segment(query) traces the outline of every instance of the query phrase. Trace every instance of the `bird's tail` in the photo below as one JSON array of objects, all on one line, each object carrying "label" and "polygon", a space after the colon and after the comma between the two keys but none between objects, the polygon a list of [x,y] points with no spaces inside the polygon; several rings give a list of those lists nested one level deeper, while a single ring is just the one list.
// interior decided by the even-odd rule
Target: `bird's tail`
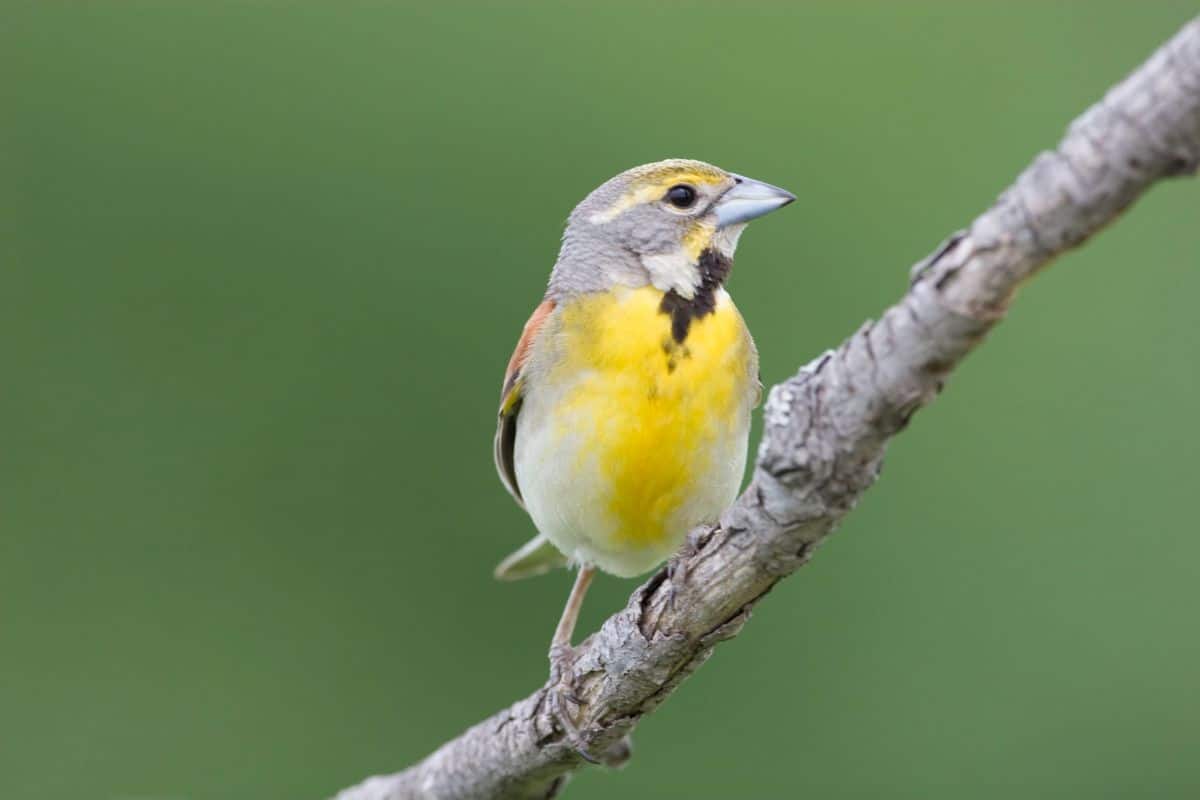
[{"label": "bird's tail", "polygon": [[558,567],[567,566],[567,558],[543,535],[539,534],[503,560],[494,570],[494,578],[508,581],[517,580],[542,574]]}]

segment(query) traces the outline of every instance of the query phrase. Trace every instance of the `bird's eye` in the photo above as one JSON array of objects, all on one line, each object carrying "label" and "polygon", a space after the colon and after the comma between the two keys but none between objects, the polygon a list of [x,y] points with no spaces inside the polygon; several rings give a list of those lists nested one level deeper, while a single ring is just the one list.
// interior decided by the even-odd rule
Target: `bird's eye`
[{"label": "bird's eye", "polygon": [[672,187],[667,191],[666,196],[667,201],[676,208],[683,209],[687,209],[691,207],[695,204],[697,197],[695,189],[688,185],[680,184]]}]

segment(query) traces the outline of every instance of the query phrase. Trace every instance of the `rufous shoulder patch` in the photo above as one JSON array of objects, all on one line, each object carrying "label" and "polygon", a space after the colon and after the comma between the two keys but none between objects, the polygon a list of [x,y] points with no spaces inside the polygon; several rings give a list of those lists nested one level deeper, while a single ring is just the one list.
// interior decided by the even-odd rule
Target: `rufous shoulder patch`
[{"label": "rufous shoulder patch", "polygon": [[547,299],[537,306],[524,326],[521,336],[508,363],[501,393],[502,407],[507,404],[507,399],[519,378],[521,370],[528,358],[534,341],[540,329],[554,309],[556,304],[553,300]]}]

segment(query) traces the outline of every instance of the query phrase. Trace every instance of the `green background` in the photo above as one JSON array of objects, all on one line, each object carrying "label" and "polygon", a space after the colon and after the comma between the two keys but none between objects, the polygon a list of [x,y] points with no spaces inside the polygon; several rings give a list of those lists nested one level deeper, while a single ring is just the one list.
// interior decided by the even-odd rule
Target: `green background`
[{"label": "green background", "polygon": [[[490,451],[499,381],[520,326],[540,296],[566,213],[588,190],[626,166],[672,156],[698,157],[796,191],[800,200],[745,235],[731,288],[759,341],[766,383],[777,382],[901,294],[909,266],[982,209],[1078,113],[1195,13],[1193,3],[701,3],[488,6],[451,4],[38,2],[4,7],[0,37],[0,797],[141,800],[321,797],[370,773],[396,770],[541,683],[547,642],[570,582],[566,573],[510,586],[492,582],[491,566],[532,532],[493,474]],[[988,343],[893,446],[882,480],[808,568],[772,593],[749,626],[637,731],[637,758],[618,775],[591,769],[570,786],[568,797],[1194,798],[1200,787],[1200,550],[1196,512],[1200,187],[1180,180],[1157,188],[1118,225],[1035,281]],[[587,600],[583,632],[620,606],[637,583],[604,577]]]}]

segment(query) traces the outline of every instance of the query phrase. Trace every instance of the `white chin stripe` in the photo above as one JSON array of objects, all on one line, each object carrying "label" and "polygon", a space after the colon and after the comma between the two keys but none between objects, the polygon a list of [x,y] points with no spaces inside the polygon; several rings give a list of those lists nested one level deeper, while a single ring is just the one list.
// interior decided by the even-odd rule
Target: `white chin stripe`
[{"label": "white chin stripe", "polygon": [[722,255],[728,258],[733,258],[741,233],[746,229],[746,223],[740,223],[718,229],[714,234],[711,241],[712,246]]},{"label": "white chin stripe", "polygon": [[641,262],[650,275],[651,283],[658,289],[665,292],[673,290],[679,295],[687,299],[693,298],[700,279],[698,265],[692,261],[684,249],[680,248],[669,253],[641,256]]}]

